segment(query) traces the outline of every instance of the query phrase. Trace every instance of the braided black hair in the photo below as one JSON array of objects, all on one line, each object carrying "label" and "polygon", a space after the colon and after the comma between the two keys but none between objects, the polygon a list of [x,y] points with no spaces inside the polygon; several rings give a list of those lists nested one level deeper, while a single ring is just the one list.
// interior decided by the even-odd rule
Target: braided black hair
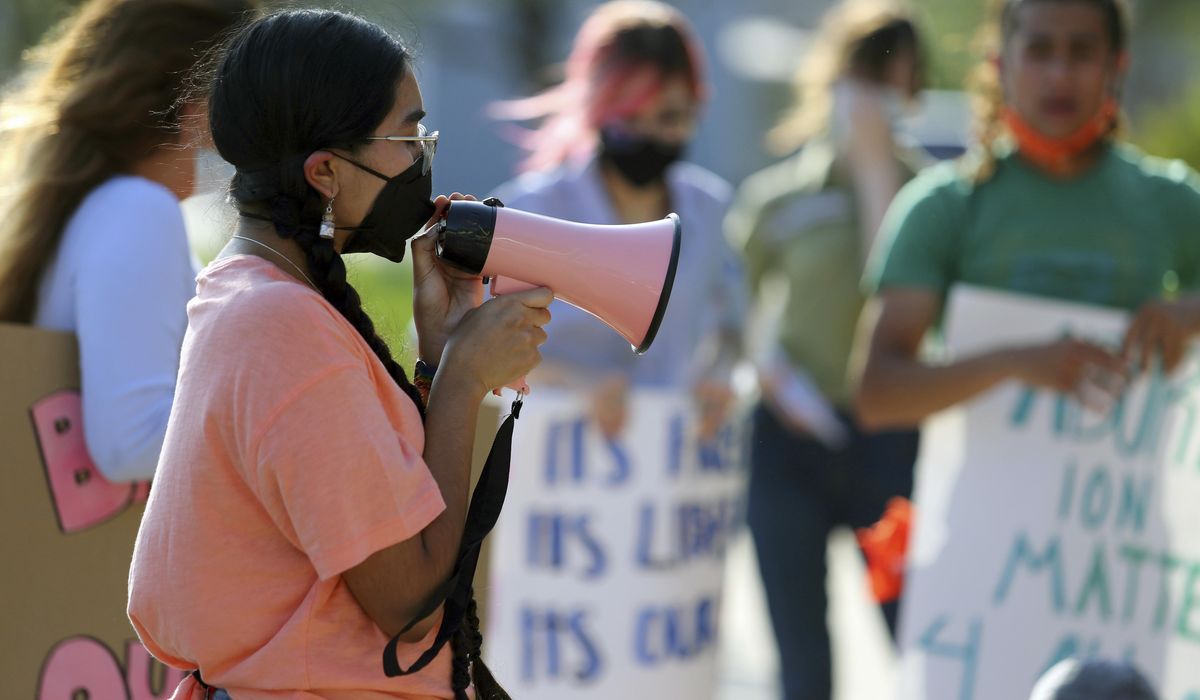
[{"label": "braided black hair", "polygon": [[455,662],[453,685],[456,700],[467,700],[466,689],[470,679],[465,669],[468,664],[473,676],[476,700],[511,700],[511,698],[495,680],[482,660],[482,639],[476,601],[473,594],[468,603],[464,618],[464,624],[451,639]]},{"label": "braided black hair", "polygon": [[[356,290],[347,281],[345,264],[330,240],[318,236],[324,197],[304,179],[303,160],[316,149],[339,148],[352,151],[361,146],[394,106],[394,91],[380,87],[398,85],[407,72],[411,56],[401,43],[377,26],[358,17],[334,11],[288,10],[265,17],[234,37],[215,67],[210,68],[208,104],[213,142],[223,158],[238,168],[229,192],[241,211],[271,222],[280,236],[292,239],[304,250],[311,275],[325,299],[353,325],[424,417],[422,397],[375,330]],[[456,700],[466,700],[473,673],[479,700],[508,700],[480,660],[481,635],[473,597],[462,626],[450,641],[454,654],[452,682]]]}]

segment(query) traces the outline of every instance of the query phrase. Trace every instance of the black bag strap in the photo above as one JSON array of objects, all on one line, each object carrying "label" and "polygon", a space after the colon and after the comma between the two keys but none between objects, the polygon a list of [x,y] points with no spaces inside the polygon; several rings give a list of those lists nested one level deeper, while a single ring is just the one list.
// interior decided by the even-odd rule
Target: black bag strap
[{"label": "black bag strap", "polygon": [[[518,419],[522,405],[522,397],[518,396],[512,405],[511,413],[501,424],[479,478],[470,503],[457,565],[447,580],[439,586],[414,619],[399,633],[388,642],[383,653],[383,667],[388,678],[407,675],[420,671],[436,657],[442,648],[461,627],[468,603],[473,593],[473,582],[483,540],[494,527],[501,512],[508,488],[514,421]],[[431,615],[441,606],[445,607],[440,627],[431,646],[407,669],[401,668],[396,658],[400,636]]]}]

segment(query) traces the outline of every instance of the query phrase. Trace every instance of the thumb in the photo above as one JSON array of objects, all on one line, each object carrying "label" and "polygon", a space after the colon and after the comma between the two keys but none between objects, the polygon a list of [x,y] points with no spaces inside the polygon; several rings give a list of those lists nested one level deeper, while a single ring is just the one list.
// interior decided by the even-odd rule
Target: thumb
[{"label": "thumb", "polygon": [[412,260],[414,279],[419,280],[434,270],[436,250],[436,234],[431,231],[411,240]]}]

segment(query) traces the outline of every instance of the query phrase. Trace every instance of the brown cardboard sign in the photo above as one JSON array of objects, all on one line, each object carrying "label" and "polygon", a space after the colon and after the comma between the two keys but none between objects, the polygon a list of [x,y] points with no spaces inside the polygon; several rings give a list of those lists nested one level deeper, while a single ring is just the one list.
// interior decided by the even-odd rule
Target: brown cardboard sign
[{"label": "brown cardboard sign", "polygon": [[0,590],[4,604],[0,627],[0,696],[41,700],[70,700],[85,691],[90,698],[152,699],[169,697],[183,675],[154,661],[138,642],[125,614],[128,570],[137,529],[148,492],[148,484],[108,483],[92,463],[84,442],[76,344],[73,335],[0,322],[0,463],[4,467],[0,488],[0,559],[5,565]]}]

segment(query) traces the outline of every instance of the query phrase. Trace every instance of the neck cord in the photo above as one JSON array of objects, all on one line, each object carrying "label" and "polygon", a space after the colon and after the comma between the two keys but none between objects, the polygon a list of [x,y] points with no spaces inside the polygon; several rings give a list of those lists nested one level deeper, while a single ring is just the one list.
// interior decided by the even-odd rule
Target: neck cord
[{"label": "neck cord", "polygon": [[232,238],[250,242],[262,247],[274,253],[294,268],[315,291],[320,289],[313,281],[300,267],[284,254],[272,247],[262,242],[252,238],[233,234]]}]

